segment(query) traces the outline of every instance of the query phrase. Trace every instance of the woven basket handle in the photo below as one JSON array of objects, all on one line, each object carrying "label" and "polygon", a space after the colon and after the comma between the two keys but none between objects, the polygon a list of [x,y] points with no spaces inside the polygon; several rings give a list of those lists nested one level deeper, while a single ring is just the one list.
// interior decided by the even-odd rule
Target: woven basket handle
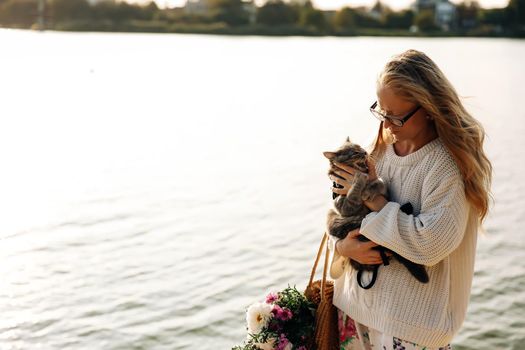
[{"label": "woven basket handle", "polygon": [[[308,286],[311,287],[312,285],[315,274],[320,257],[322,253],[323,247],[327,241],[329,235],[325,232],[322,239],[313,268],[312,269]],[[329,253],[328,244],[326,244],[325,254],[325,258],[323,270],[323,274],[321,286],[321,299],[322,301],[325,297],[325,292],[324,294],[326,283],[326,278],[328,263]]]}]

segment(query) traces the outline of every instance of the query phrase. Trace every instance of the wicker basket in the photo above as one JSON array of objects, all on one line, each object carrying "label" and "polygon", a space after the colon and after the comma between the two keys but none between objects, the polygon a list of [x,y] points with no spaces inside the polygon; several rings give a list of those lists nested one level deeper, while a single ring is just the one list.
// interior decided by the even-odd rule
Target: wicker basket
[{"label": "wicker basket", "polygon": [[328,238],[328,234],[324,233],[310,277],[308,285],[304,293],[308,300],[316,304],[315,325],[314,343],[312,344],[311,349],[324,350],[339,350],[339,343],[337,309],[333,304],[333,294],[334,288],[333,281],[326,280],[329,254],[328,246],[326,243],[324,266],[322,279],[314,281],[313,280],[321,254]]}]

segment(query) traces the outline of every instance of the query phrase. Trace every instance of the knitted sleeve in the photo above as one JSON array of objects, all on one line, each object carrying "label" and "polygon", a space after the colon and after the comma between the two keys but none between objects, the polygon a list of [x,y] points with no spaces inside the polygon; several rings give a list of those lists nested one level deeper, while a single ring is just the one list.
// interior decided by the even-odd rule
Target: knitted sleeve
[{"label": "knitted sleeve", "polygon": [[462,241],[468,218],[469,206],[465,196],[462,178],[458,172],[454,172],[447,174],[438,173],[427,175],[422,192],[422,203],[419,215],[407,215],[400,210],[400,203],[390,202],[378,212],[371,212],[366,216],[361,225],[360,233],[375,242],[387,248],[416,263],[431,266],[437,264],[457,248]]}]

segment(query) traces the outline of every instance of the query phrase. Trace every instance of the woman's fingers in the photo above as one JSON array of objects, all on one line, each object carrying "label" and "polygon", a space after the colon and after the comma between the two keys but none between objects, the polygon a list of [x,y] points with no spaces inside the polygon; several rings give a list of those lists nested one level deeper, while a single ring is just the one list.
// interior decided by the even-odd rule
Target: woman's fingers
[{"label": "woman's fingers", "polygon": [[336,176],[330,175],[329,178],[334,182],[337,184],[344,186],[346,188],[352,187],[350,182],[340,178]]},{"label": "woman's fingers", "polygon": [[380,264],[382,263],[382,259],[380,254],[378,250],[372,249],[377,246],[378,246],[378,244],[372,241],[367,241],[369,242],[362,242],[362,248],[366,250],[365,256],[366,264]]},{"label": "woman's fingers", "polygon": [[340,179],[341,178],[331,175],[329,175],[329,179],[337,184],[341,184],[342,181],[345,181]]},{"label": "woman's fingers", "polygon": [[351,231],[350,231],[347,236],[351,238],[354,238],[358,236],[359,235],[360,235],[359,229],[355,229]]},{"label": "woman's fingers", "polygon": [[362,264],[382,264],[383,262],[378,252],[374,252],[377,254],[373,254],[373,253],[365,255],[360,258],[360,260],[356,260]]},{"label": "woman's fingers", "polygon": [[348,181],[350,181],[353,177],[354,175],[345,171],[337,170],[338,169],[333,169],[333,172],[339,176],[340,177]]},{"label": "woman's fingers", "polygon": [[331,187],[331,191],[337,194],[341,195],[345,195],[347,194],[347,190],[345,188],[341,188]]},{"label": "woman's fingers", "polygon": [[356,170],[353,168],[347,165],[339,163],[334,161],[333,164],[339,168],[343,170],[347,173],[353,176]]},{"label": "woman's fingers", "polygon": [[364,242],[363,245],[367,247],[366,248],[370,249],[374,247],[378,246],[378,244],[372,241],[367,241],[369,242]]},{"label": "woman's fingers", "polygon": [[367,260],[369,264],[380,264],[382,263],[382,259],[378,251],[376,250],[370,250],[367,256]]},{"label": "woman's fingers", "polygon": [[350,258],[362,264],[382,264],[382,259],[380,254],[378,250],[372,248],[378,245],[372,241],[366,242],[362,242],[356,237],[360,235],[360,229],[356,228],[355,230],[349,231],[347,235],[344,239],[344,244],[340,244],[344,249],[339,253],[342,255]]},{"label": "woman's fingers", "polygon": [[343,186],[339,188],[335,186],[331,187],[332,193],[333,192],[340,195],[347,195],[348,192],[352,185],[347,181],[345,181],[345,180],[332,175],[330,175],[329,178],[338,185]]}]

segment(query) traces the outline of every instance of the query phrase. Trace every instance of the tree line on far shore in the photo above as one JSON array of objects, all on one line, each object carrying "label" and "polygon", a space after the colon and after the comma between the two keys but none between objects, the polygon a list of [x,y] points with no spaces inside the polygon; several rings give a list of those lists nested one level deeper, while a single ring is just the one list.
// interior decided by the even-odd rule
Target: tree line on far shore
[{"label": "tree line on far shore", "polygon": [[432,9],[426,9],[415,12],[411,9],[394,11],[378,1],[372,10],[362,7],[345,7],[337,11],[322,11],[314,7],[311,2],[301,3],[270,0],[260,7],[256,7],[240,0],[208,0],[206,13],[190,13],[183,8],[161,9],[154,2],[144,5],[131,4],[123,1],[105,0],[91,4],[86,0],[47,0],[44,8],[39,7],[39,0],[0,0],[0,26],[14,28],[38,28],[39,18],[44,20],[45,29],[59,30],[94,31],[180,32],[195,33],[286,35],[456,35],[479,36],[525,36],[525,0],[510,0],[506,8],[484,9],[474,0],[468,0],[456,5],[455,17],[445,31],[435,22],[435,15]]}]

